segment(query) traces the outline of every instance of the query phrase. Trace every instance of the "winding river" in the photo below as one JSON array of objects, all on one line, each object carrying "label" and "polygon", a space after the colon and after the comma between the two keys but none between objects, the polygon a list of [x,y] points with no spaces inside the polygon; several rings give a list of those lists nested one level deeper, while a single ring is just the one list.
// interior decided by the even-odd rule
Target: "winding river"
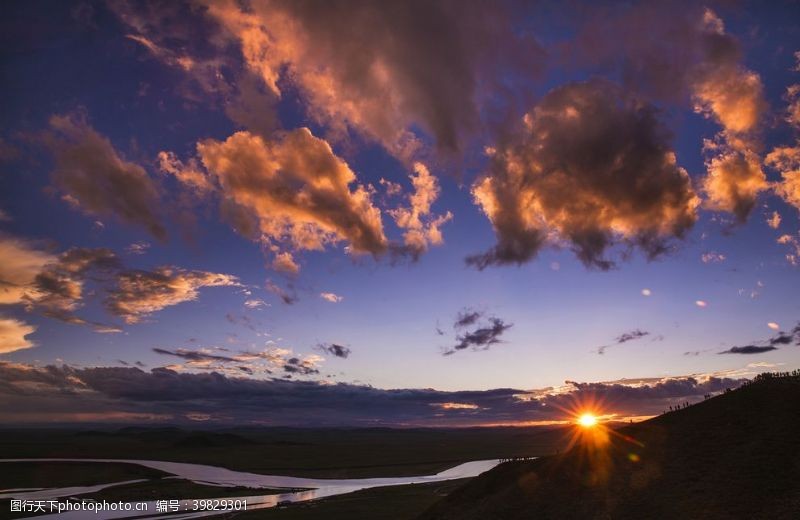
[{"label": "winding river", "polygon": [[[235,497],[226,497],[226,500],[246,500],[248,510],[274,507],[280,504],[318,499],[376,487],[428,483],[474,477],[498,465],[501,461],[497,459],[467,462],[433,475],[405,477],[392,477],[349,479],[316,479],[275,475],[264,475],[205,465],[162,461],[118,459],[70,459],[45,458],[41,459],[1,459],[0,464],[7,462],[94,462],[134,464],[166,472],[176,477],[186,479],[199,484],[227,487],[240,486],[253,488],[305,489],[276,495],[258,495]],[[121,482],[96,486],[26,490],[0,490],[0,499],[11,498],[29,500],[63,498],[97,491],[105,488],[131,482]],[[186,519],[223,514],[218,511],[184,511],[167,515],[155,516],[156,502],[147,502],[147,514],[140,511],[105,511],[92,514],[92,518],[98,520],[124,518],[157,518]],[[55,517],[62,519],[77,519],[86,517],[86,511],[75,511],[66,513],[42,515],[38,518]],[[181,510],[190,508],[191,500],[182,500]]]}]

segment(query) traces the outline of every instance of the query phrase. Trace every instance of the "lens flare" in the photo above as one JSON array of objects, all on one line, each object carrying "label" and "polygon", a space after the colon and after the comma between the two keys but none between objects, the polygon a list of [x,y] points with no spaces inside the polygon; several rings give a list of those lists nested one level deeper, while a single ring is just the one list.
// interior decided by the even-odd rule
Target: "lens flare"
[{"label": "lens flare", "polygon": [[596,416],[590,413],[583,413],[578,419],[578,424],[586,428],[590,428],[596,426],[598,422]]}]

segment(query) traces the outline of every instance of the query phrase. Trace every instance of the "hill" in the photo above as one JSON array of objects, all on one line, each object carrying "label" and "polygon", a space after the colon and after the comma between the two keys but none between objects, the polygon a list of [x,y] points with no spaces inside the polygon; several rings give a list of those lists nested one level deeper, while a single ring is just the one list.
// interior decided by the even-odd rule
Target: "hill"
[{"label": "hill", "polygon": [[427,520],[558,519],[715,519],[762,518],[779,519],[800,517],[800,387],[800,371],[789,374],[761,374],[752,383],[689,407],[613,431],[606,432],[607,443],[597,442],[596,434],[583,433],[575,446],[564,453],[535,460],[505,463],[471,481],[434,505],[419,518]]}]

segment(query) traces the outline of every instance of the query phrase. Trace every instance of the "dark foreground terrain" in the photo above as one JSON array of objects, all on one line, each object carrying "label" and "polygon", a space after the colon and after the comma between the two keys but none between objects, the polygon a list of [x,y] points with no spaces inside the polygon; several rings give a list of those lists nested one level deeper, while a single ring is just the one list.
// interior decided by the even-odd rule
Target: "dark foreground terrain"
[{"label": "dark foreground terrain", "polygon": [[[55,458],[144,459],[204,464],[257,473],[323,478],[345,478],[410,476],[432,474],[470,460],[549,455],[564,447],[563,428],[541,427],[520,428],[414,429],[370,428],[355,429],[339,428],[241,428],[219,430],[188,430],[176,427],[154,428],[127,427],[111,429],[18,429],[0,430],[0,458]],[[53,487],[56,478],[63,485],[75,485],[50,471],[36,471],[41,478],[30,486]],[[6,488],[17,487],[12,476],[3,480]]]},{"label": "dark foreground terrain", "polygon": [[430,508],[421,518],[426,520],[557,519],[800,519],[800,373],[781,377],[759,376],[753,383],[690,407],[608,433],[608,443],[599,442],[597,434],[583,433],[577,445],[565,453],[531,461],[506,463],[474,479]]}]

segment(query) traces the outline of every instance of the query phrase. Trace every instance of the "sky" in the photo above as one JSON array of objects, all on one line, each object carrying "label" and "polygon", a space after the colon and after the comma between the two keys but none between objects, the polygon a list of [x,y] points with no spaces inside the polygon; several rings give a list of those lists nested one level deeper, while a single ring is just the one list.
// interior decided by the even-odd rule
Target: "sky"
[{"label": "sky", "polygon": [[616,418],[656,415],[672,404],[700,399],[763,371],[800,368],[800,7],[796,2],[608,2],[497,2],[221,1],[163,2],[11,2],[3,6],[0,71],[0,414],[7,423],[94,421],[323,425],[437,425],[534,424],[563,419],[570,402],[590,397]]}]

